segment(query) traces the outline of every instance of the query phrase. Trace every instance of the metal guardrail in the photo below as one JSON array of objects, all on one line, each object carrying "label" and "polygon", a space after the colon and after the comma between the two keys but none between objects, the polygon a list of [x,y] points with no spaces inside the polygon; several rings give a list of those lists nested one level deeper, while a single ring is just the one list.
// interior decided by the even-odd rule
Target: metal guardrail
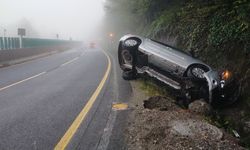
[{"label": "metal guardrail", "polygon": [[[22,48],[30,48],[34,47],[49,46],[53,46],[66,44],[75,43],[75,41],[63,40],[47,39],[29,38],[23,38],[22,41]],[[20,38],[18,37],[0,37],[0,50],[4,50],[17,49],[21,48],[20,45]]]},{"label": "metal guardrail", "polygon": [[0,37],[0,48],[1,50],[16,49],[20,47],[19,42],[19,38],[15,37]]}]

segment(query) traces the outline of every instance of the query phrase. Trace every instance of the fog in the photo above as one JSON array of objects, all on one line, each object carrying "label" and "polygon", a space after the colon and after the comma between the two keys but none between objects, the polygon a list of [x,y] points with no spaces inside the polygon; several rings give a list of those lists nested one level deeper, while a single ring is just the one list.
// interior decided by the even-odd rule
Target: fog
[{"label": "fog", "polygon": [[17,28],[26,28],[27,32],[27,37],[44,38],[56,38],[57,33],[60,39],[66,39],[73,38],[73,40],[84,40],[87,38],[95,38],[100,27],[104,14],[103,6],[104,0],[0,0],[0,36],[3,36],[4,32],[4,29],[6,29],[6,36],[17,36]]}]

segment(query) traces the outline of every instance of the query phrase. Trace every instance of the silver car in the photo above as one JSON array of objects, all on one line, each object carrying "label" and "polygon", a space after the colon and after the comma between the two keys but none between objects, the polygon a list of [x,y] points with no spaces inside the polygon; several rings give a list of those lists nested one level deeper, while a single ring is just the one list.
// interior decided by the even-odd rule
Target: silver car
[{"label": "silver car", "polygon": [[225,71],[220,73],[214,70],[208,65],[201,61],[193,57],[188,53],[178,49],[166,44],[153,40],[134,35],[124,35],[120,40],[118,50],[118,57],[120,66],[123,71],[123,79],[128,80],[135,79],[140,74],[146,74],[157,79],[166,84],[172,88],[180,91],[182,98],[183,96],[187,104],[188,103],[194,100],[202,98],[206,100],[209,104],[230,104],[234,102],[238,99],[240,92],[239,85],[235,79],[229,71]]}]

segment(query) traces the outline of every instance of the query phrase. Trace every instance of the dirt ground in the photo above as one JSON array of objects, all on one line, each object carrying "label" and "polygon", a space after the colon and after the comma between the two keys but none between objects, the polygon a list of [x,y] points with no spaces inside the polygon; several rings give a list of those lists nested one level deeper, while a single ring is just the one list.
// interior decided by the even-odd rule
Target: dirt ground
[{"label": "dirt ground", "polygon": [[181,108],[175,104],[173,99],[166,97],[159,96],[149,97],[140,87],[139,81],[132,81],[131,83],[133,91],[133,95],[129,105],[131,111],[128,122],[128,126],[126,130],[126,140],[128,147],[128,149],[133,150],[161,150],[166,149],[170,150],[203,149],[216,149],[238,150],[245,149],[238,145],[238,140],[217,127],[212,125],[207,121],[205,116],[199,115],[187,110]]}]

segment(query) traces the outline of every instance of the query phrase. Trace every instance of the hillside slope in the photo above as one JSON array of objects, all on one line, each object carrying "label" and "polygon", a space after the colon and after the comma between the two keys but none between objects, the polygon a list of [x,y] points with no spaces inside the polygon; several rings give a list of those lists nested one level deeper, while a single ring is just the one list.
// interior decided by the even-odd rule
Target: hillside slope
[{"label": "hillside slope", "polygon": [[244,143],[250,143],[250,137],[242,127],[246,122],[250,122],[250,36],[250,28],[249,24],[250,20],[250,1],[246,0],[178,0],[174,1],[164,0],[139,0],[135,1],[125,0],[106,0],[106,30],[115,32],[117,40],[124,34],[129,33],[137,34],[156,39],[162,42],[168,43],[184,50],[194,52],[196,56],[220,71],[221,70],[228,69],[238,76],[241,84],[242,92],[242,96],[239,102],[230,108],[223,110],[218,110],[219,118],[221,124],[230,130],[233,128],[239,131],[243,135]]}]

